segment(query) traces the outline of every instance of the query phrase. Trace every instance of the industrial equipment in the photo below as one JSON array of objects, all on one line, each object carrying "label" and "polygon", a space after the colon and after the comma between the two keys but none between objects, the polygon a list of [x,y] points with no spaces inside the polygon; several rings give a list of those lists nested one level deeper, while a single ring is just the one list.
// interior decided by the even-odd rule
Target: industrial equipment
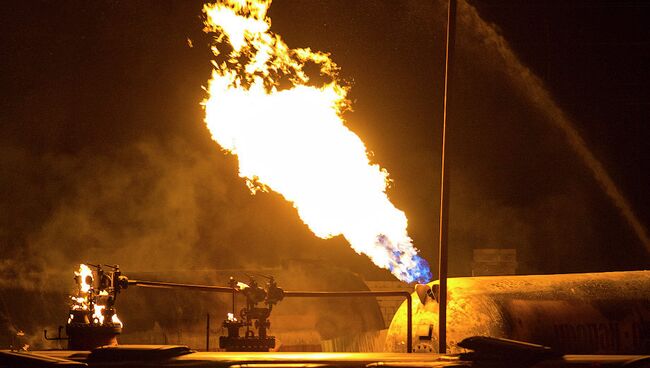
[{"label": "industrial equipment", "polygon": [[79,271],[75,272],[76,292],[71,297],[71,302],[68,321],[65,328],[67,337],[61,336],[62,327],[59,327],[58,336],[53,338],[47,336],[47,330],[43,331],[46,340],[68,340],[68,350],[87,350],[106,345],[117,345],[117,337],[122,331],[122,324],[116,314],[115,303],[120,290],[126,285],[120,283],[121,273],[118,265],[103,265],[110,270],[105,270],[101,265],[81,264]]},{"label": "industrial equipment", "polygon": [[[452,353],[464,351],[459,342],[471,336],[487,336],[510,339],[549,346],[563,353],[580,354],[650,354],[650,271],[629,271],[623,272],[547,275],[471,277],[449,279],[447,315],[447,351]],[[436,352],[440,291],[436,281],[425,285],[417,285],[413,314],[414,351],[419,352]],[[406,323],[403,305],[396,314],[389,328],[386,343],[387,351],[404,351],[405,337],[402,332]]]}]

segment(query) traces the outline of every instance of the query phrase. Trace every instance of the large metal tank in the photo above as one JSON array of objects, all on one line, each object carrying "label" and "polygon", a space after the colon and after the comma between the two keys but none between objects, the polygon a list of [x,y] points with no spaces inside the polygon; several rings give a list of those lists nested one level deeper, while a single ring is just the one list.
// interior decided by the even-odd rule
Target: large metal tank
[{"label": "large metal tank", "polygon": [[[448,279],[447,339],[448,351],[455,352],[463,351],[456,344],[466,337],[481,335],[512,339],[550,346],[566,353],[595,354],[650,354],[650,271],[618,272],[577,274],[452,278]],[[414,351],[424,352],[437,351],[438,312],[439,306],[435,293],[438,281],[427,284],[434,291],[428,295],[413,293],[413,339]],[[401,352],[406,350],[406,306],[404,302],[395,315],[387,333],[386,346],[388,351]]]}]

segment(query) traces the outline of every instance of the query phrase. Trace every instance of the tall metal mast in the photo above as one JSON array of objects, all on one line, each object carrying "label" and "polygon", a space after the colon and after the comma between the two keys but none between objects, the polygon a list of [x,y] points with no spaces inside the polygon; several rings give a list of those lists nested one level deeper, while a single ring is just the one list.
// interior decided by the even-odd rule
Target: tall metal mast
[{"label": "tall metal mast", "polygon": [[450,78],[452,75],[452,67],[455,39],[455,24],[457,0],[449,0],[448,8],[446,48],[445,73],[442,139],[442,152],[440,192],[439,241],[439,312],[438,349],[439,353],[446,353],[446,331],[447,283],[447,276],[448,266],[447,262],[448,234],[449,194],[449,177],[446,153],[446,134],[448,118],[448,109],[450,102]]}]

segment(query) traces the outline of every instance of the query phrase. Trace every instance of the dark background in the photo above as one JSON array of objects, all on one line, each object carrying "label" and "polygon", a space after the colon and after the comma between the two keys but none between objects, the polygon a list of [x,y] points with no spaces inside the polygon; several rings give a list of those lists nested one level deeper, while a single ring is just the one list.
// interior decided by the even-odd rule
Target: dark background
[{"label": "dark background", "polygon": [[[350,249],[343,239],[318,240],[300,221],[292,206],[273,193],[251,196],[237,173],[236,159],[221,152],[203,124],[202,100],[210,71],[209,36],[203,32],[201,1],[111,1],[10,1],[0,4],[0,255],[0,272],[3,283],[37,286],[47,282],[47,270],[73,270],[79,262],[119,263],[126,270],[152,271],[272,266],[288,259],[315,259],[352,270],[369,278],[388,277]],[[642,224],[650,223],[648,140],[650,136],[649,118],[650,4],[644,1],[480,1],[460,3],[456,59],[449,132],[451,176],[450,267],[451,275],[470,275],[472,249],[486,247],[517,248],[520,274],[647,269],[649,253],[550,118],[503,54],[510,47],[545,87],[621,190]],[[275,1],[269,13],[273,29],[290,45],[329,52],[342,69],[342,77],[352,84],[353,112],[346,114],[348,126],[362,138],[375,160],[390,172],[393,183],[388,195],[407,215],[413,241],[436,270],[444,42],[445,3],[440,1]]]}]

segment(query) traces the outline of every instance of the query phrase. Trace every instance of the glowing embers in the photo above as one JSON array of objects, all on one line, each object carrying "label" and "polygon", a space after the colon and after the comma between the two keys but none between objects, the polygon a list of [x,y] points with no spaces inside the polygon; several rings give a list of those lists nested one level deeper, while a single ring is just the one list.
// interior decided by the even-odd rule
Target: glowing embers
[{"label": "glowing embers", "polygon": [[[356,252],[368,255],[377,266],[388,269],[400,280],[426,282],[432,278],[428,265],[417,253],[407,232],[407,217],[387,198],[388,172],[369,160],[366,147],[359,137],[346,127],[341,115],[349,106],[346,96],[348,88],[338,81],[338,67],[326,54],[305,49],[290,49],[279,36],[269,31],[270,21],[266,14],[270,1],[232,0],[204,6],[207,30],[217,34],[213,50],[215,56],[214,69],[208,87],[209,98],[204,101],[206,113],[205,121],[215,141],[239,159],[239,175],[245,179],[252,192],[274,190],[293,204],[302,220],[318,237],[325,238],[343,235]],[[306,69],[317,70],[316,75],[309,75]]]}]

